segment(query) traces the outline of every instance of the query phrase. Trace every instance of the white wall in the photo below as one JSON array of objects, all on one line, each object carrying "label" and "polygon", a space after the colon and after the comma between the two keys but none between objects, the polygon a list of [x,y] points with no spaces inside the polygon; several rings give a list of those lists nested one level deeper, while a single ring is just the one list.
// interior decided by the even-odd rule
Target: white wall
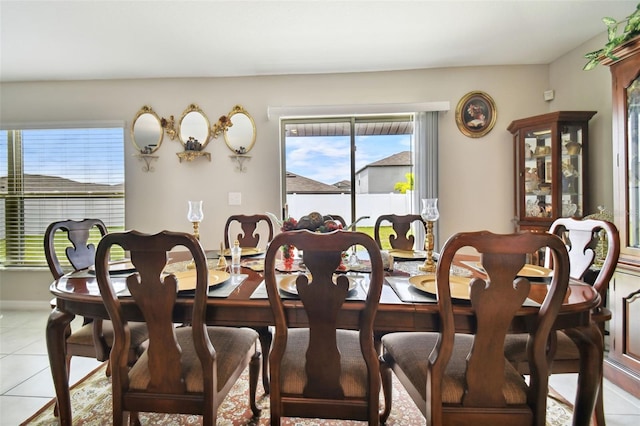
[{"label": "white wall", "polygon": [[[134,149],[126,132],[126,226],[148,232],[164,229],[191,231],[191,225],[186,219],[187,199],[204,199],[204,218],[200,230],[204,247],[214,247],[221,241],[225,220],[232,213],[280,212],[279,139],[279,122],[267,118],[267,106],[367,104],[450,101],[451,111],[440,113],[439,126],[440,147],[439,202],[441,217],[438,223],[441,244],[449,236],[458,231],[488,229],[497,232],[511,232],[513,228],[513,142],[507,127],[512,120],[547,112],[558,106],[567,109],[610,109],[610,97],[586,96],[594,86],[604,88],[611,80],[605,73],[597,72],[566,94],[560,86],[582,75],[581,66],[573,57],[584,53],[582,48],[551,65],[477,67],[349,74],[282,76],[236,78],[168,79],[10,83],[0,85],[0,118],[3,123],[120,120],[129,127],[136,112],[144,105],[151,105],[160,116],[179,115],[191,103],[198,103],[212,123],[239,103],[253,116],[257,127],[257,140],[245,173],[237,172],[223,141],[215,138],[206,149],[212,156],[212,162],[201,159],[188,163],[178,163],[179,144],[165,137],[152,173],[142,172],[142,162],[133,157]],[[497,121],[494,129],[483,138],[473,139],[460,134],[455,124],[454,109],[462,96],[473,90],[483,90],[494,98],[497,108]],[[48,275],[0,271],[0,300],[48,300]],[[611,168],[597,163],[591,179],[608,186],[598,190],[592,204],[609,202]],[[543,100],[543,91],[551,87],[550,76],[555,83],[556,99],[552,105]],[[596,133],[603,154],[610,150],[611,141],[605,137],[606,130]],[[228,206],[228,192],[241,192],[241,206]],[[609,113],[604,111],[598,117],[598,126],[604,126]]]},{"label": "white wall", "polygon": [[555,99],[549,103],[550,110],[590,110],[598,112],[590,121],[589,132],[589,163],[587,169],[590,173],[588,177],[589,185],[591,189],[589,206],[585,209],[585,214],[597,213],[597,205],[603,205],[611,212],[613,207],[613,189],[612,124],[612,95],[610,69],[605,66],[599,66],[589,71],[582,71],[582,67],[587,63],[584,54],[601,48],[606,42],[606,34],[602,34],[587,42],[555,61],[550,67],[550,88],[555,90]]}]

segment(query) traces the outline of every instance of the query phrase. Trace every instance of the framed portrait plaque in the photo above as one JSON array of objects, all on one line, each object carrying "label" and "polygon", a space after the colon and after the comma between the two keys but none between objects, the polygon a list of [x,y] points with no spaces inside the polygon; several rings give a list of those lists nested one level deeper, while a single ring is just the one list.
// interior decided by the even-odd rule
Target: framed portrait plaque
[{"label": "framed portrait plaque", "polygon": [[491,131],[495,124],[497,116],[496,106],[493,100],[487,93],[479,91],[474,91],[468,93],[461,98],[457,105],[455,115],[456,123],[459,129],[465,136],[475,138],[482,137]]}]

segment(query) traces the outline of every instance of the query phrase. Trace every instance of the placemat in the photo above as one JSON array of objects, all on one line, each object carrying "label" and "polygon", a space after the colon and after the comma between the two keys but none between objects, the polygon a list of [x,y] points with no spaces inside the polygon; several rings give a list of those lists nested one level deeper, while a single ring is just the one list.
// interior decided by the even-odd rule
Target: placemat
[{"label": "placemat", "polygon": [[[230,278],[225,281],[225,282],[209,288],[208,293],[208,297],[221,298],[226,298],[249,276],[246,274],[231,274]],[[112,284],[117,296],[130,297],[131,295],[126,285],[125,280],[112,280]],[[178,292],[178,297],[193,297],[195,290],[185,291]],[[97,282],[96,287],[97,289]]]},{"label": "placemat", "polygon": [[[413,303],[437,303],[436,297],[421,291],[413,287],[409,282],[409,277],[386,277],[387,282],[402,301]],[[522,306],[529,307],[540,307],[540,304],[528,298],[527,298]],[[456,298],[456,303],[471,303],[466,301],[460,301]]]},{"label": "placemat", "polygon": [[409,277],[385,277],[387,282],[402,301],[412,303],[416,302],[421,303],[436,303],[436,299],[435,297],[418,290],[409,284]]},{"label": "placemat", "polygon": [[[366,293],[363,286],[367,284],[365,281],[368,280],[368,276],[362,275],[364,281],[358,283],[354,289],[348,293],[346,300],[357,301],[362,301],[366,300]],[[263,280],[254,291],[250,297],[250,299],[268,299],[268,297],[264,280]],[[298,296],[294,294],[283,291],[279,291],[280,297],[283,299],[299,300]],[[284,275],[277,275],[276,278],[280,276],[286,276]]]}]

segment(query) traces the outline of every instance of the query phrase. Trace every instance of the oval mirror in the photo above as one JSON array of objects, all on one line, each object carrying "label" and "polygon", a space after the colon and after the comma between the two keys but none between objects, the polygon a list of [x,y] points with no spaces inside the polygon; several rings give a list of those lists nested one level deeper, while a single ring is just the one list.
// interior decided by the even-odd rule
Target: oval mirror
[{"label": "oval mirror", "polygon": [[256,130],[254,120],[242,106],[236,105],[232,111],[228,115],[228,120],[230,121],[230,125],[225,128],[224,133],[225,142],[229,149],[238,154],[245,154],[249,152],[255,143],[256,137]]},{"label": "oval mirror", "polygon": [[159,148],[162,142],[164,133],[159,116],[155,112],[151,107],[144,105],[136,115],[131,126],[131,134],[132,142],[140,154],[152,154]]},{"label": "oval mirror", "polygon": [[179,128],[178,134],[181,142],[185,148],[185,150],[190,150],[199,151],[205,147],[209,141],[210,133],[209,123],[208,119],[202,110],[196,104],[191,104],[183,113],[181,118],[178,124]]}]

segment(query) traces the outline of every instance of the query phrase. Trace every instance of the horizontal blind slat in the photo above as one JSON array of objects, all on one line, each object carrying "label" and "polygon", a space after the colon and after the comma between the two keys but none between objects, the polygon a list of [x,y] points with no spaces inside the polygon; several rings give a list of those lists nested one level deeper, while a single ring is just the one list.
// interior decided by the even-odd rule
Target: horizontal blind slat
[{"label": "horizontal blind slat", "polygon": [[[6,226],[0,228],[0,263],[9,266],[36,266],[45,265],[43,242],[44,231],[51,222],[70,219],[79,220],[90,217],[102,219],[110,230],[124,230],[124,128],[71,128],[67,129],[0,130],[0,218]],[[63,244],[59,256],[61,261],[66,261]],[[91,240],[97,243],[100,237],[92,234]]]}]

